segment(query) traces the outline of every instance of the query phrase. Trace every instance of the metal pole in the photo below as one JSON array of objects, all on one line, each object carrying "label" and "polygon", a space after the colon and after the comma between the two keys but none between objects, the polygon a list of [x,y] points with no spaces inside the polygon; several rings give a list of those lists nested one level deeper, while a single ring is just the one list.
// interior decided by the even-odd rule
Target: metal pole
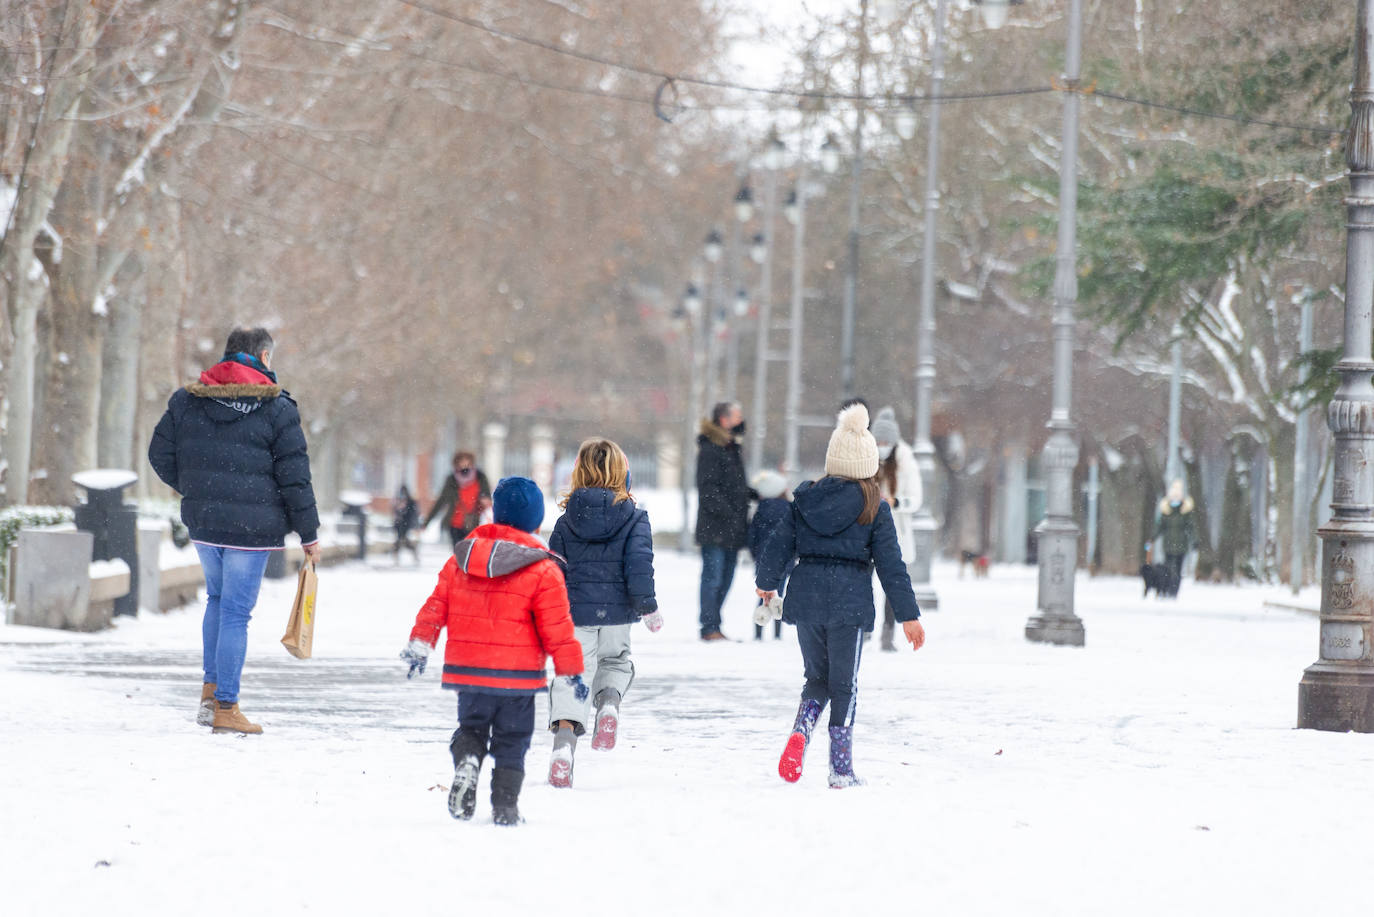
[{"label": "metal pole", "polygon": [[[1309,419],[1309,411],[1305,409],[1297,413],[1295,428],[1292,511],[1292,542],[1290,562],[1290,585],[1294,595],[1298,594],[1303,584],[1305,564],[1305,548],[1308,538],[1307,452]],[[1304,354],[1311,348],[1312,328],[1312,291],[1308,287],[1304,292],[1301,314],[1299,353]],[[1305,383],[1310,371],[1304,366],[1300,372],[1300,380]]]},{"label": "metal pole", "polygon": [[[931,568],[938,526],[930,510],[936,487],[935,451],[931,438],[931,401],[936,372],[935,353],[935,297],[939,194],[940,125],[941,105],[937,102],[929,105],[920,310],[917,342],[917,367],[915,377],[916,428],[913,449],[922,481],[923,501],[912,521],[914,558],[909,570],[918,603],[923,610],[938,609],[938,597],[931,584]],[[935,100],[942,92],[945,51],[946,0],[937,0],[929,97]]]},{"label": "metal pole", "polygon": [[[693,534],[689,516],[690,489],[694,486],[694,449],[699,418],[700,391],[702,386],[701,359],[703,351],[700,339],[700,327],[705,323],[700,321],[699,315],[689,315],[688,341],[689,346],[690,377],[688,402],[685,412],[681,460],[681,483],[682,525],[679,542],[679,551],[686,553],[692,550]],[[700,307],[703,312],[709,308],[709,299]]]},{"label": "metal pole", "polygon": [[1071,404],[1075,317],[1074,312],[1077,293],[1076,240],[1077,161],[1082,14],[1082,0],[1070,0],[1067,47],[1060,174],[1060,205],[1054,288],[1054,393],[1049,436],[1042,457],[1047,479],[1047,518],[1037,527],[1039,572],[1037,613],[1028,620],[1024,633],[1030,641],[1079,646],[1085,643],[1084,626],[1074,612],[1074,580],[1078,556],[1078,528],[1074,519],[1072,486],[1079,455],[1075,426],[1071,419]]},{"label": "metal pole", "polygon": [[804,270],[806,202],[806,168],[803,160],[799,165],[796,179],[797,221],[794,228],[791,291],[791,309],[789,325],[788,382],[785,411],[786,431],[784,469],[787,475],[794,479],[799,472],[799,429],[802,380],[801,367],[804,324]]},{"label": "metal pole", "polygon": [[703,320],[707,343],[706,350],[706,383],[705,388],[707,395],[704,411],[709,411],[712,406],[719,401],[719,336],[716,330],[717,317],[723,308],[724,298],[722,292],[723,286],[720,259],[711,264],[711,293],[707,297]]},{"label": "metal pole", "polygon": [[1351,190],[1347,199],[1347,262],[1343,357],[1336,366],[1342,381],[1327,410],[1328,424],[1334,435],[1333,518],[1316,532],[1323,542],[1322,557],[1319,660],[1304,671],[1299,690],[1298,727],[1338,731],[1374,732],[1374,591],[1374,471],[1367,459],[1374,451],[1374,391],[1369,383],[1374,371],[1374,356],[1371,352],[1374,299],[1374,63],[1369,50],[1374,37],[1374,8],[1369,0],[1357,0],[1355,73],[1350,100],[1353,114],[1345,145]]},{"label": "metal pole", "polygon": [[1100,484],[1099,461],[1098,456],[1094,455],[1089,459],[1089,476],[1087,488],[1088,515],[1087,524],[1087,538],[1086,563],[1090,571],[1094,569],[1096,561],[1096,548],[1097,542]]},{"label": "metal pole", "polygon": [[1175,327],[1174,332],[1174,340],[1171,346],[1172,358],[1172,368],[1169,395],[1168,434],[1165,480],[1166,491],[1173,481],[1183,479],[1181,463],[1180,442],[1181,381],[1182,369],[1181,329]]},{"label": "metal pole", "polygon": [[[845,399],[854,396],[855,379],[854,346],[859,262],[859,234],[861,183],[863,152],[863,124],[865,112],[861,102],[856,102],[849,198],[849,229],[847,245],[848,250],[843,302],[841,351],[842,357],[842,392]],[[864,90],[863,73],[867,46],[866,33],[867,0],[860,0],[859,46],[856,70],[856,98],[862,98]]]},{"label": "metal pole", "polygon": [[750,443],[749,466],[755,470],[762,468],[763,454],[767,433],[767,378],[769,337],[771,318],[772,279],[775,247],[774,225],[777,189],[777,170],[766,168],[764,226],[765,258],[761,272],[756,346],[756,353],[751,424],[753,433]]},{"label": "metal pole", "polygon": [[742,279],[742,244],[743,224],[731,214],[734,227],[731,244],[730,284],[722,296],[726,310],[726,329],[727,341],[725,395],[726,400],[735,401],[739,397],[737,392],[739,369],[739,336],[741,317],[735,315],[732,291],[743,286]]}]

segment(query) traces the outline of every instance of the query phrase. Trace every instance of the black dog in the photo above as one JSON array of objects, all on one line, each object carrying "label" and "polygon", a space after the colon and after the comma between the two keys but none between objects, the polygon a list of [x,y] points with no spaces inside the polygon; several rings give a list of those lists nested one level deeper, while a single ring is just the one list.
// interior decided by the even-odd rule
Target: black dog
[{"label": "black dog", "polygon": [[1179,590],[1178,578],[1171,567],[1167,564],[1143,564],[1140,568],[1140,575],[1144,584],[1143,596],[1147,596],[1152,589],[1156,592],[1156,597],[1176,597]]}]

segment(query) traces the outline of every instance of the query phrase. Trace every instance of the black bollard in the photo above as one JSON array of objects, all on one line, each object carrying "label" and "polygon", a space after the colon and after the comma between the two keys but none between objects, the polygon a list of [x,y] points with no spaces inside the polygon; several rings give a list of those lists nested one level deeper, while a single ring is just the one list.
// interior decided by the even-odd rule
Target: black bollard
[{"label": "black bollard", "polygon": [[137,506],[124,503],[122,493],[125,488],[137,481],[137,475],[132,471],[112,469],[94,469],[73,474],[72,482],[86,491],[86,501],[73,507],[77,529],[94,535],[92,561],[122,559],[130,570],[130,591],[114,601],[114,615],[136,615],[138,604]]}]

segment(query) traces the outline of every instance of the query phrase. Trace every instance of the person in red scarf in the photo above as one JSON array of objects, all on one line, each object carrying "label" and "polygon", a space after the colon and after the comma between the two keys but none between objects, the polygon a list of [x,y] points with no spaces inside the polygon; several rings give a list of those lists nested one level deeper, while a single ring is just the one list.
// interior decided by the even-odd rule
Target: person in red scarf
[{"label": "person in red scarf", "polygon": [[440,518],[452,541],[455,546],[480,524],[482,515],[491,505],[491,490],[486,475],[477,468],[474,454],[467,451],[460,451],[454,454],[452,465],[454,471],[446,478],[436,502],[424,519],[421,529],[426,528],[435,517]]},{"label": "person in red scarf", "polygon": [[270,368],[274,341],[267,329],[239,329],[229,335],[222,360],[172,395],[149,445],[148,460],[160,478],[181,496],[180,515],[197,550],[205,575],[207,602],[202,625],[204,675],[197,721],[219,733],[257,734],[263,731],[239,710],[238,697],[246,650],[248,627],[270,552],[283,549],[286,534],[296,532],[310,562],[319,560],[318,515],[312,484],[306,442],[297,405]]}]

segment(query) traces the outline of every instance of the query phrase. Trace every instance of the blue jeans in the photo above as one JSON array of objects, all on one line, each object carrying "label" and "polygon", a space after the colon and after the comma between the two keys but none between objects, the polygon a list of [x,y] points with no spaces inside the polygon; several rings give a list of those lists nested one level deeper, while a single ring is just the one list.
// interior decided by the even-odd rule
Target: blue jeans
[{"label": "blue jeans", "polygon": [[857,677],[863,643],[861,627],[855,626],[832,626],[799,621],[796,626],[799,645],[803,656],[806,680],[801,695],[802,699],[817,701],[823,709],[830,702],[830,726],[853,726],[857,688]]},{"label": "blue jeans", "polygon": [[701,545],[703,563],[700,585],[700,635],[705,636],[719,631],[721,626],[721,610],[733,579],[737,562],[738,550],[714,545]]},{"label": "blue jeans", "polygon": [[[494,766],[523,772],[525,755],[530,745],[535,723],[535,705],[533,695],[495,695],[460,689],[458,696],[459,729],[454,733],[450,747],[457,750],[462,735],[492,757]],[[455,764],[459,763],[455,750]]]},{"label": "blue jeans", "polygon": [[215,700],[227,703],[237,703],[242,669],[245,660],[248,623],[257,600],[269,553],[265,550],[248,550],[197,544],[196,548],[205,575],[207,602],[202,626],[204,682],[216,684]]}]

